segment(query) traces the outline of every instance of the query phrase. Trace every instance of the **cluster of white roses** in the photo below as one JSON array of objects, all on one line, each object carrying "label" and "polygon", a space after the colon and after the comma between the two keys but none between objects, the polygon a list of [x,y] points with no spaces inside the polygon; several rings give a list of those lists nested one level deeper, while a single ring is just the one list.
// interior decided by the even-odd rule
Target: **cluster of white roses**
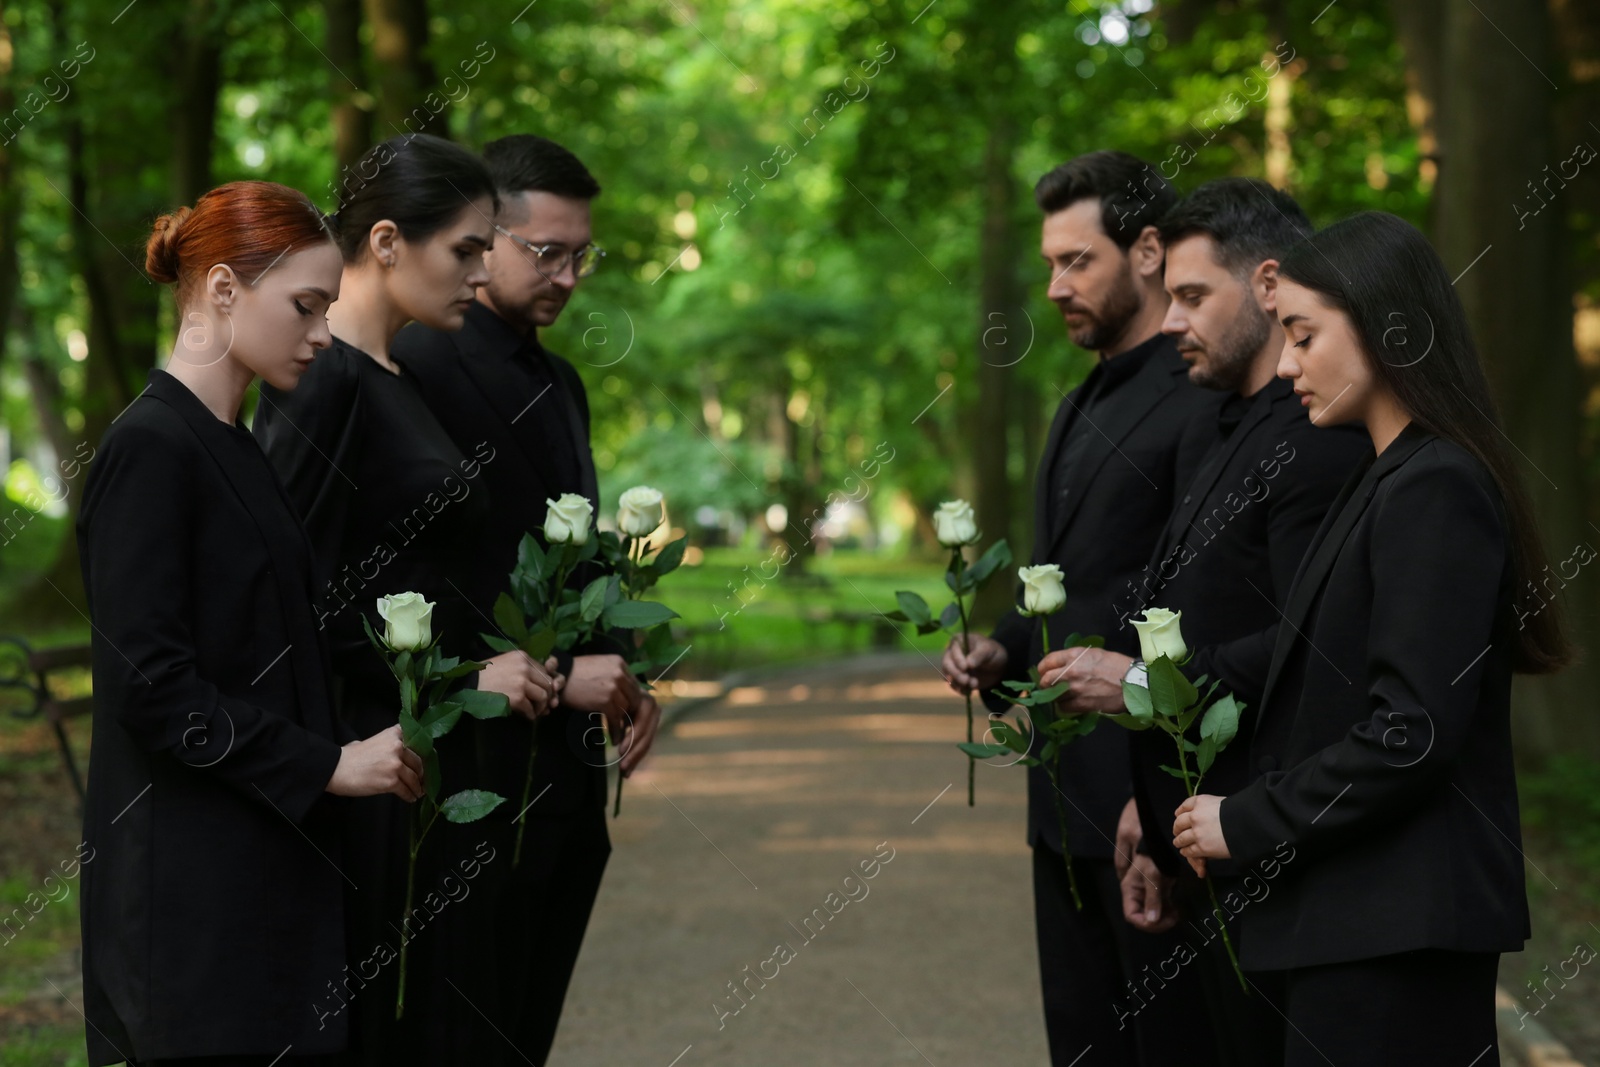
[{"label": "cluster of white roses", "polygon": [[[593,507],[589,500],[580,494],[566,493],[553,500],[547,500],[548,509],[543,531],[547,543],[581,545],[586,542],[592,525]],[[628,489],[620,496],[616,527],[622,534],[636,538],[647,537],[660,527],[664,519],[664,496],[659,490],[643,485]]]}]

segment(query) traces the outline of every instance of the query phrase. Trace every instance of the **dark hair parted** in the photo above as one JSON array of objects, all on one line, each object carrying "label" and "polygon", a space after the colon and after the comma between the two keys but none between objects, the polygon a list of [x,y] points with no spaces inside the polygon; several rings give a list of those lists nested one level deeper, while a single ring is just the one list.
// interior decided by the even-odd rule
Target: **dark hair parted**
[{"label": "dark hair parted", "polygon": [[494,212],[500,208],[495,183],[483,161],[467,149],[437,136],[415,134],[398,136],[373,147],[352,167],[356,174],[345,182],[337,217],[340,247],[346,263],[359,263],[365,255],[372,226],[385,219],[394,222],[405,241],[424,241],[447,226],[472,200],[486,196],[492,200]]},{"label": "dark hair parted", "polygon": [[[1548,564],[1531,502],[1515,466],[1461,302],[1444,265],[1425,237],[1414,226],[1387,212],[1365,212],[1329,226],[1296,245],[1280,263],[1279,276],[1308,289],[1349,317],[1375,379],[1391,392],[1408,415],[1423,428],[1460,446],[1484,465],[1499,488],[1507,515],[1516,591],[1537,586]],[[1553,603],[1525,618],[1516,635],[1514,667],[1524,673],[1552,673],[1567,664],[1573,655],[1558,605]],[[1429,340],[1419,354],[1411,342],[1425,330]]]},{"label": "dark hair parted", "polygon": [[1047,216],[1061,211],[1084,199],[1099,198],[1103,231],[1123,250],[1130,248],[1147,226],[1155,225],[1177,203],[1177,193],[1169,182],[1151,165],[1128,153],[1111,150],[1101,150],[1079,156],[1054,168],[1038,180],[1034,192],[1037,205]]},{"label": "dark hair parted", "polygon": [[496,139],[485,146],[483,155],[500,193],[507,196],[529,192],[544,192],[570,199],[592,201],[601,191],[601,187],[588,169],[570,150],[547,138],[529,134],[518,134]]},{"label": "dark hair parted", "polygon": [[278,259],[322,241],[337,239],[330,219],[314,206],[305,194],[281,184],[252,180],[227,183],[200,196],[193,207],[181,207],[156,219],[147,242],[145,270],[158,284],[178,283],[177,297],[181,307],[213,265],[226,264],[247,284],[253,284]]},{"label": "dark hair parted", "polygon": [[1168,246],[1185,238],[1203,234],[1214,241],[1217,263],[1237,277],[1247,277],[1262,262],[1269,259],[1281,261],[1291,247],[1312,234],[1313,228],[1295,198],[1259,179],[1232,177],[1210,181],[1197,187],[1161,218],[1158,227],[1163,243]]}]

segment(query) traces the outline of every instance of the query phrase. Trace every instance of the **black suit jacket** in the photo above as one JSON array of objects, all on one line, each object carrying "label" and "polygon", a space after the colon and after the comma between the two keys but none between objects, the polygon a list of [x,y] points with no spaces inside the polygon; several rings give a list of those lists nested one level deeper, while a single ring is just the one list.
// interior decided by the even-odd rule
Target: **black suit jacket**
[{"label": "black suit jacket", "polygon": [[[1119,630],[1114,606],[1116,595],[1145,568],[1156,538],[1172,508],[1174,490],[1180,479],[1180,445],[1190,420],[1215,398],[1188,383],[1186,366],[1168,337],[1160,336],[1149,341],[1156,349],[1134,377],[1109,394],[1090,416],[1093,432],[1074,471],[1069,503],[1052,523],[1048,497],[1053,467],[1071,421],[1079,417],[1085,382],[1065,396],[1057,411],[1037,470],[1033,564],[1055,563],[1061,567],[1067,602],[1049,619],[1049,635],[1058,647],[1068,634],[1102,635],[1111,649],[1135,653],[1138,642],[1130,626]],[[1061,776],[1070,850],[1075,856],[1108,857],[1113,854],[1116,822],[1132,791],[1126,740],[1108,723],[1064,749]],[[1042,658],[1040,620],[1023,617],[1015,608],[1000,619],[992,634],[1008,651],[1008,675],[1019,680]],[[1030,769],[1028,843],[1061,847],[1049,780],[1042,767]],[[1012,708],[991,690],[983,694],[990,711],[1003,712]]]},{"label": "black suit jacket", "polygon": [[[1226,439],[1219,438],[1215,420],[1195,419],[1196,436],[1209,435],[1214,440],[1164,528],[1147,570],[1119,606],[1118,616],[1134,617],[1148,605],[1182,612],[1181,630],[1194,655],[1184,670],[1192,678],[1207,676],[1246,705],[1240,736],[1218,756],[1204,781],[1206,791],[1224,795],[1241,789],[1250,781],[1248,740],[1267,675],[1283,607],[1305,551],[1352,470],[1371,447],[1367,434],[1354,425],[1320,429],[1311,423],[1290,382],[1276,378],[1253,396],[1238,425]],[[1170,845],[1174,810],[1186,796],[1182,783],[1159,769],[1175,762],[1174,746],[1167,734],[1154,730],[1128,734],[1147,850],[1168,874],[1190,869]],[[1225,860],[1212,873],[1226,873]]]},{"label": "black suit jacket", "polygon": [[312,1005],[345,964],[338,824],[341,800],[324,792],[338,762],[343,737],[332,712],[328,665],[311,610],[311,546],[249,431],[222,423],[176,377],[153,369],[147,388],[106,432],[89,473],[77,533],[93,626],[94,724],[83,832],[92,857],[83,867],[84,990],[90,1064],[228,1054],[278,1055],[288,1044],[308,1054],[339,1050],[346,1042],[342,1016],[320,1027]]},{"label": "black suit jacket", "polygon": [[1250,864],[1286,842],[1293,852],[1267,895],[1243,910],[1242,962],[1249,968],[1276,969],[1363,959],[1424,948],[1485,952],[1517,951],[1530,934],[1509,723],[1514,627],[1511,549],[1502,497],[1487,470],[1465,450],[1412,424],[1378,457],[1352,476],[1319,532],[1298,574],[1272,660],[1250,752],[1263,776],[1221,804],[1222,829],[1233,859]]},{"label": "black suit jacket", "polygon": [[[540,348],[536,339],[522,339],[491,310],[474,302],[460,331],[446,333],[415,324],[404,328],[393,343],[392,356],[423,384],[431,410],[457,443],[488,440],[497,457],[482,468],[495,509],[484,531],[468,591],[487,615],[500,593],[507,591],[519,544],[528,532],[541,538],[548,500],[568,491],[587,496],[599,517],[599,491],[589,443],[589,411],[583,382],[569,362]],[[605,802],[604,741],[598,716],[563,706],[537,723],[539,747],[532,795],[539,796],[538,812],[570,812]],[[520,796],[525,779],[529,723],[519,716],[484,723],[487,749],[481,752],[492,782],[507,796]],[[577,462],[577,483],[565,485],[546,454],[540,436],[552,421],[562,430]],[[533,391],[515,360],[547,358],[555,378],[548,391]],[[592,644],[572,651],[581,654],[624,651],[614,636],[604,634]],[[561,670],[570,670],[571,655],[560,655]],[[507,804],[504,819],[518,814]]]}]

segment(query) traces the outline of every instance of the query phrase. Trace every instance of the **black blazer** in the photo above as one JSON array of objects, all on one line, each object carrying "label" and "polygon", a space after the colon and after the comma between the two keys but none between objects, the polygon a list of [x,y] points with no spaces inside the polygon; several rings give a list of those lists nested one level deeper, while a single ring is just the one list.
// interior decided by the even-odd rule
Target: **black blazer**
[{"label": "black blazer", "polygon": [[[1182,632],[1194,655],[1184,673],[1214,679],[1246,705],[1241,738],[1222,751],[1205,779],[1204,791],[1226,795],[1249,783],[1248,737],[1265,683],[1282,610],[1305,551],[1348,477],[1370,448],[1370,438],[1357,426],[1322,428],[1312,425],[1290,382],[1275,378],[1251,398],[1240,421],[1226,439],[1218,439],[1217,422],[1196,418],[1194,426],[1215,440],[1163,530],[1148,567],[1119,603],[1118,617],[1136,617],[1147,605],[1182,611]],[[1182,783],[1159,769],[1175,762],[1172,742],[1166,734],[1153,730],[1128,734],[1147,850],[1168,874],[1190,870],[1170,844],[1173,812],[1186,796]],[[1212,873],[1226,873],[1226,861],[1218,861]]]},{"label": "black blazer", "polygon": [[[1049,502],[1052,469],[1069,426],[1078,414],[1087,381],[1067,395],[1057,410],[1036,475],[1033,564],[1056,563],[1062,568],[1067,604],[1049,620],[1050,637],[1057,647],[1070,632],[1105,636],[1108,649],[1136,653],[1137,639],[1130,626],[1119,631],[1114,605],[1118,593],[1143,570],[1172,506],[1175,487],[1180,483],[1180,444],[1195,413],[1216,403],[1214,396],[1188,383],[1186,366],[1169,338],[1159,335],[1145,343],[1155,349],[1135,375],[1108,395],[1092,414],[1093,431],[1076,467],[1070,501],[1053,524]],[[1071,744],[1062,755],[1063,803],[1068,825],[1068,847],[1075,856],[1111,857],[1117,820],[1132,791],[1126,738],[1111,724],[1104,724]],[[1015,608],[998,621],[992,636],[1008,650],[1008,676],[1021,679],[1042,656],[1039,620],[1022,616]],[[1028,841],[1061,849],[1049,778],[1041,767],[1030,771]],[[1005,712],[1013,708],[990,690],[983,694],[990,711]]]},{"label": "black blazer", "polygon": [[1242,910],[1242,963],[1253,969],[1280,969],[1362,959],[1425,948],[1483,952],[1519,951],[1530,934],[1509,723],[1514,622],[1508,526],[1500,494],[1487,470],[1465,450],[1412,424],[1375,460],[1357,470],[1333,506],[1297,576],[1273,657],[1250,754],[1264,776],[1221,803],[1221,827],[1234,860],[1257,862],[1286,842],[1293,851],[1266,896]]},{"label": "black blazer", "polygon": [[[474,302],[460,331],[443,332],[412,323],[394,341],[391,356],[422,383],[432,412],[457,443],[488,441],[497,458],[481,468],[495,509],[483,532],[467,590],[487,615],[499,594],[506,591],[520,542],[527,532],[541,537],[548,500],[568,491],[586,495],[600,517],[598,485],[589,442],[590,420],[584,383],[568,361],[542,349],[536,339],[522,339],[494,312]],[[594,715],[563,706],[537,722],[539,745],[533,789],[541,812],[561,813],[606,803],[604,735]],[[488,774],[505,796],[520,796],[525,780],[529,722],[519,716],[484,723],[485,733],[505,738],[487,746]],[[527,369],[517,361],[544,359],[554,375],[548,389],[531,387]],[[575,653],[623,652],[616,640],[604,635]],[[561,453],[572,469],[561,471],[546,443],[546,433],[561,433]],[[517,812],[507,805],[489,818],[514,818]],[[561,670],[570,670],[571,655],[560,655]]]},{"label": "black blazer", "polygon": [[328,666],[311,611],[312,548],[250,432],[219,421],[186,386],[163,370],[151,370],[147,388],[106,432],[88,476],[77,533],[93,628],[94,721],[83,836],[95,855],[83,867],[84,990],[90,1064],[231,1054],[328,1053],[346,1044],[343,1018],[320,1024],[312,1006],[345,964],[338,823],[341,800],[325,793],[344,741],[332,713]]}]

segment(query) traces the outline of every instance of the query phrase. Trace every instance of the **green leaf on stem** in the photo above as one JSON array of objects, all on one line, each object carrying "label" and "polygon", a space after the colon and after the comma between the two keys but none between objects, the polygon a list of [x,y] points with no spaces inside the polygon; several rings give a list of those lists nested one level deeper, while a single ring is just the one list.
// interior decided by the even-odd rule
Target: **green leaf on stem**
[{"label": "green leaf on stem", "polygon": [[474,689],[463,689],[454,694],[454,699],[461,704],[463,712],[479,720],[506,717],[509,713],[509,701],[506,695],[501,693]]},{"label": "green leaf on stem", "polygon": [[437,739],[445,735],[455,726],[463,711],[463,705],[456,701],[443,701],[427,709],[419,724],[426,730],[431,738]]},{"label": "green leaf on stem", "polygon": [[512,641],[520,642],[529,635],[522,610],[508,594],[503,593],[496,599],[492,610],[495,623]]},{"label": "green leaf on stem", "polygon": [[1147,664],[1149,691],[1155,713],[1171,718],[1176,718],[1196,700],[1197,693],[1194,687],[1183,675],[1169,657],[1163,655],[1152,663]]},{"label": "green leaf on stem", "polygon": [[1224,748],[1236,737],[1243,706],[1230,694],[1219,699],[1207,710],[1200,724],[1200,734],[1202,738],[1213,740],[1218,751]]},{"label": "green leaf on stem", "polygon": [[555,630],[548,627],[542,627],[531,633],[515,647],[518,647],[536,661],[542,663],[556,646],[558,636]]},{"label": "green leaf on stem", "polygon": [[660,550],[650,564],[650,568],[658,578],[674,570],[682,563],[687,545],[687,534],[669,543]]},{"label": "green leaf on stem", "polygon": [[460,791],[447,798],[439,805],[440,811],[449,822],[460,824],[475,822],[488,814],[504,802],[505,798],[487,790],[470,789]]},{"label": "green leaf on stem", "polygon": [[1142,722],[1145,727],[1149,726],[1154,717],[1154,710],[1150,690],[1144,686],[1124,681],[1122,685],[1122,691],[1129,718]]},{"label": "green leaf on stem", "polygon": [[623,600],[606,608],[603,613],[602,620],[608,627],[631,629],[643,629],[655,626],[680,616],[660,602]]},{"label": "green leaf on stem", "polygon": [[895,596],[901,611],[907,620],[920,626],[927,624],[932,620],[931,610],[924,598],[914,592],[906,591],[896,591]]},{"label": "green leaf on stem", "polygon": [[945,607],[938,618],[939,627],[945,630],[958,633],[961,619],[961,605],[957,602],[952,602]]},{"label": "green leaf on stem", "polygon": [[965,753],[978,759],[983,759],[1008,754],[1014,750],[1004,744],[991,744],[971,742],[958,742],[958,747]]},{"label": "green leaf on stem", "polygon": [[1009,568],[1012,562],[1012,553],[1006,540],[1002,539],[992,544],[966,571],[967,577],[973,588],[984,582],[999,569]]},{"label": "green leaf on stem", "polygon": [[612,580],[610,575],[597,578],[584,587],[580,597],[580,616],[585,623],[593,623],[599,618],[606,605],[607,589]]},{"label": "green leaf on stem", "polygon": [[1215,760],[1218,750],[1218,746],[1214,737],[1206,737],[1201,740],[1196,749],[1196,755],[1197,777],[1203,775],[1209,771]]}]

